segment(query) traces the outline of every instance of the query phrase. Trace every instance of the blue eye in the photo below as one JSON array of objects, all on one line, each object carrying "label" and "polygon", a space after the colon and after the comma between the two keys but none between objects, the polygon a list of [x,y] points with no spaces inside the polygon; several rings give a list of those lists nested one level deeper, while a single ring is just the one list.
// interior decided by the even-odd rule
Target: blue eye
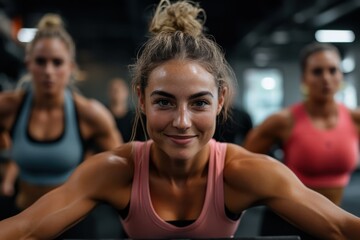
[{"label": "blue eye", "polygon": [[195,104],[192,104],[196,107],[204,107],[210,104],[208,102],[203,100],[200,100],[193,103]]},{"label": "blue eye", "polygon": [[161,99],[157,101],[157,104],[162,107],[169,106],[170,104],[171,103],[167,100]]}]

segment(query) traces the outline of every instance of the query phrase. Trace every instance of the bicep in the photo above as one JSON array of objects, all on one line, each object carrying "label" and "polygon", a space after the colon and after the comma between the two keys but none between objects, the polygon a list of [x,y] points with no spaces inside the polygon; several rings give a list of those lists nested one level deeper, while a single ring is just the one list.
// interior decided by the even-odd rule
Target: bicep
[{"label": "bicep", "polygon": [[97,111],[101,114],[97,114],[97,120],[96,118],[93,124],[94,133],[93,140],[99,149],[102,151],[110,150],[119,146],[123,141],[121,134],[118,130],[114,119],[111,114],[106,108],[101,105],[99,105]]},{"label": "bicep", "polygon": [[97,134],[94,139],[94,141],[100,151],[104,151],[113,149],[119,146],[123,141],[122,137],[119,131],[115,127],[109,126],[108,129],[105,129]]}]

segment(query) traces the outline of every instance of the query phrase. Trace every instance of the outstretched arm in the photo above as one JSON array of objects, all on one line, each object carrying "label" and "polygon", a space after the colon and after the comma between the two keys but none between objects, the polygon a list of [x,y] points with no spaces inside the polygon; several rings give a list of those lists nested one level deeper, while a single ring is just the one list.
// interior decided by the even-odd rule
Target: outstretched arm
[{"label": "outstretched arm", "polygon": [[227,201],[229,209],[235,212],[239,212],[250,205],[257,204],[266,205],[289,222],[306,232],[322,239],[360,239],[360,219],[338,207],[329,200],[316,192],[311,190],[303,185],[297,177],[285,166],[281,163],[264,155],[254,154],[248,153],[248,157],[239,161],[232,161],[227,166],[225,172],[225,180],[231,189],[237,189],[231,192],[230,196],[226,199],[237,199],[238,202],[231,201]]},{"label": "outstretched arm", "polygon": [[13,217],[7,219],[0,222],[0,239],[52,239],[82,219],[96,204],[96,202],[83,196],[77,192],[77,188],[70,184],[66,184],[45,195],[30,207]]},{"label": "outstretched arm", "polygon": [[18,170],[17,166],[15,162],[11,161],[10,157],[10,139],[9,135],[7,131],[1,131],[0,129],[0,174],[1,178],[0,183],[1,183],[0,188],[0,193],[1,195],[10,196],[14,194],[14,186],[16,179],[18,175]]},{"label": "outstretched arm", "polygon": [[14,113],[14,111],[17,111],[17,107],[16,101],[13,94],[0,94],[0,179],[0,195],[10,196],[14,194],[14,185],[16,180],[18,176],[18,168],[15,162],[11,160],[10,150],[11,146],[11,138],[9,132],[11,125],[11,121],[9,120]]},{"label": "outstretched arm", "polygon": [[120,209],[124,208],[128,202],[129,196],[132,172],[127,160],[108,152],[96,155],[79,166],[65,184],[43,196],[31,206],[19,214],[13,217],[0,222],[0,239],[52,239],[75,224],[87,215],[96,205],[100,201],[108,202]]},{"label": "outstretched arm", "polygon": [[327,239],[360,239],[360,219],[342,209],[322,195],[306,187],[297,179],[293,173],[287,169],[280,171],[284,171],[284,176],[280,176],[279,181],[284,182],[281,186],[282,190],[280,190],[278,194],[265,200],[265,204],[269,206],[274,211],[292,224],[309,233],[315,236]]}]

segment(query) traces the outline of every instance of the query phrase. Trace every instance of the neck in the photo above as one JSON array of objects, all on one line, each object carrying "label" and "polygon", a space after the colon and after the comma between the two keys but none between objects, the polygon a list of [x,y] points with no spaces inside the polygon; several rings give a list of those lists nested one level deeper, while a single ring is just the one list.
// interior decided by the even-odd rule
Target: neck
[{"label": "neck", "polygon": [[335,100],[329,101],[310,101],[308,100],[304,102],[306,110],[307,110],[310,115],[315,116],[324,116],[324,117],[332,115],[337,114],[337,104]]},{"label": "neck", "polygon": [[37,94],[35,94],[33,104],[33,106],[37,108],[50,109],[58,107],[62,107],[64,104],[64,94],[62,93],[63,94],[51,95],[41,96]]},{"label": "neck", "polygon": [[178,159],[169,157],[166,153],[156,147],[151,147],[150,160],[150,168],[152,172],[160,177],[166,178],[170,182],[175,183],[185,183],[192,179],[197,178],[201,178],[207,176],[208,162],[209,164],[210,149],[208,145],[206,145],[203,150],[202,150],[191,159]]}]

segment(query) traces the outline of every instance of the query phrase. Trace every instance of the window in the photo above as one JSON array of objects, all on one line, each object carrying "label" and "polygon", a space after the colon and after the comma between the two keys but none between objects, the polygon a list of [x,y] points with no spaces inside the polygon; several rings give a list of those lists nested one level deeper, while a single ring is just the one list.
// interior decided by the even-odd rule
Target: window
[{"label": "window", "polygon": [[282,108],[283,96],[283,87],[282,82],[283,80],[282,75],[278,69],[260,69],[253,68],[245,70],[244,75],[244,108],[248,111],[251,116],[253,120],[254,125],[257,125],[263,121],[266,117]]}]

